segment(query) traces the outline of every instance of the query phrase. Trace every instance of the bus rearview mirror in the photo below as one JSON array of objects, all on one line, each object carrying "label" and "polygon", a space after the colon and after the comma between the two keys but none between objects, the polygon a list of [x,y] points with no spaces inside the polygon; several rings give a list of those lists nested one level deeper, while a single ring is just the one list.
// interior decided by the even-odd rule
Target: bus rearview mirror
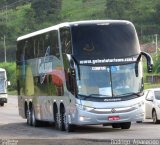
[{"label": "bus rearview mirror", "polygon": [[152,58],[149,53],[143,52],[140,53],[144,56],[145,56],[145,57],[147,60],[147,72],[149,73],[153,71],[153,62]]},{"label": "bus rearview mirror", "polygon": [[7,81],[7,85],[10,86],[11,85],[10,81]]}]

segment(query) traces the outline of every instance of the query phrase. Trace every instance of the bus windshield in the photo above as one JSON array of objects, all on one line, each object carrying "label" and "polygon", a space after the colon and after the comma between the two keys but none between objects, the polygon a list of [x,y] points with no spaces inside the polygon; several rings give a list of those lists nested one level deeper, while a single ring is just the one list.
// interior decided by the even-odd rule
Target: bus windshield
[{"label": "bus windshield", "polygon": [[126,96],[126,94],[138,93],[141,91],[142,87],[142,71],[139,63],[139,72],[138,77],[136,77],[135,72],[135,63],[131,63],[133,64],[128,64],[116,66],[92,66],[80,65],[79,68],[80,74],[78,75],[77,73],[77,78],[78,94],[92,97],[105,97],[103,98],[110,97],[122,97]]},{"label": "bus windshield", "polygon": [[4,79],[0,79],[0,93],[4,93],[5,92],[4,81],[5,83]]},{"label": "bus windshield", "polygon": [[0,93],[4,93],[5,91],[5,80],[4,76],[5,76],[4,72],[0,72]]}]

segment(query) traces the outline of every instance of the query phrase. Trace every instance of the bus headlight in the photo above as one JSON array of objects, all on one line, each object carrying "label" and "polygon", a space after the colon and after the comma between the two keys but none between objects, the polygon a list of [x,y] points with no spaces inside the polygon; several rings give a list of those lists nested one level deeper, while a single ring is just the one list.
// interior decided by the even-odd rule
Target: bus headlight
[{"label": "bus headlight", "polygon": [[132,106],[132,107],[139,108],[143,106],[144,104],[144,102],[142,101],[137,103],[133,105]]},{"label": "bus headlight", "polygon": [[92,107],[84,106],[85,105],[76,104],[77,107],[82,110],[87,111],[91,111],[95,108]]}]

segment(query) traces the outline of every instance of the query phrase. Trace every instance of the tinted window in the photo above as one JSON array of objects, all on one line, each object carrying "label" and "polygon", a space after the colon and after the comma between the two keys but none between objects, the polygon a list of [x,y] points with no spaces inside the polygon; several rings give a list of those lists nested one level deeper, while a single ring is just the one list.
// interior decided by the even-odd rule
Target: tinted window
[{"label": "tinted window", "polygon": [[96,24],[84,25],[72,26],[72,30],[73,52],[75,56],[82,59],[87,58],[112,58],[116,58],[114,57],[120,58],[128,56],[132,56],[138,54],[140,50],[139,51],[139,46],[135,30],[133,26],[129,24],[124,24],[118,23],[120,24],[112,24],[100,25]]},{"label": "tinted window", "polygon": [[47,48],[50,48],[49,55],[53,55],[58,57],[59,58],[60,56],[58,44],[58,32],[56,31],[52,31],[52,32],[41,34],[43,35],[36,36],[32,38],[33,40],[32,46],[32,50],[34,55],[34,58],[39,57],[44,57],[47,52]]}]

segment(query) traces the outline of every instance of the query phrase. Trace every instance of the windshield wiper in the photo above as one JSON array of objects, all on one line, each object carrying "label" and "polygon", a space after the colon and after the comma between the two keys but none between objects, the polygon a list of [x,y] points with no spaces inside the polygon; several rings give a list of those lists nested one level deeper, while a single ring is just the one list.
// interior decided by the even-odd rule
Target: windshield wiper
[{"label": "windshield wiper", "polygon": [[87,98],[94,97],[101,97],[99,98],[104,97],[113,97],[109,95],[96,94],[85,95],[79,94],[78,94],[79,96]]},{"label": "windshield wiper", "polygon": [[99,94],[91,94],[87,96],[91,97],[95,97],[93,96],[98,97],[111,97],[113,96]]},{"label": "windshield wiper", "polygon": [[134,95],[138,96],[138,97],[143,95],[145,93],[141,92],[137,92],[139,93],[127,93],[119,95],[121,96],[129,96]]}]

